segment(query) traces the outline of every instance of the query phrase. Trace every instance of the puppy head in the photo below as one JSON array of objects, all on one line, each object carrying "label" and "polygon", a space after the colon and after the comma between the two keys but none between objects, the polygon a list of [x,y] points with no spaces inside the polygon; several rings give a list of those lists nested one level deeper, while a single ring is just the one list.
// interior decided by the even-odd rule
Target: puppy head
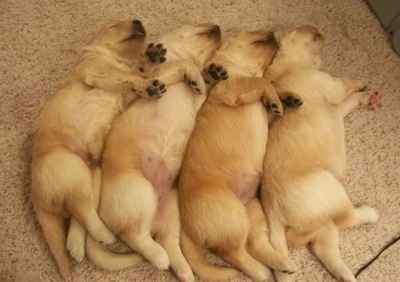
[{"label": "puppy head", "polygon": [[278,65],[285,65],[289,66],[295,64],[302,67],[319,68],[321,63],[320,56],[322,52],[325,42],[324,38],[315,27],[309,25],[306,25],[295,28],[281,30],[276,32],[275,35],[280,45],[280,49],[275,58],[271,68],[272,68]]},{"label": "puppy head", "polygon": [[223,65],[228,68],[230,73],[233,73],[238,71],[246,75],[257,76],[265,70],[272,61],[278,49],[278,44],[273,33],[270,31],[265,29],[265,30],[252,31],[248,32],[240,32],[226,39],[217,52],[217,60]]},{"label": "puppy head", "polygon": [[106,48],[120,57],[130,60],[137,60],[145,49],[146,45],[146,32],[142,24],[139,20],[125,20],[127,21],[120,20],[116,20],[111,22],[106,25],[92,38],[91,43],[93,45],[101,46]]},{"label": "puppy head", "polygon": [[202,23],[204,24],[192,25],[186,25],[175,30],[163,37],[162,40],[167,50],[167,60],[176,58],[185,59],[196,62],[201,67],[211,58],[215,51],[219,46],[221,42],[221,31],[219,26],[211,23]]}]

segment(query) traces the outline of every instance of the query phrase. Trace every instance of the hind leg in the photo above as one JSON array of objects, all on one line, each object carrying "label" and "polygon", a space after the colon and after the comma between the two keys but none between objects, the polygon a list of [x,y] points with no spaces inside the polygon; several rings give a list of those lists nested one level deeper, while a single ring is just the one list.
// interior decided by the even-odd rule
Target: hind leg
[{"label": "hind leg", "polygon": [[84,258],[85,254],[85,247],[86,231],[84,227],[73,217],[71,217],[69,229],[68,231],[67,242],[66,246],[69,253],[77,262],[82,262]]},{"label": "hind leg", "polygon": [[339,236],[338,229],[332,221],[319,230],[310,245],[312,251],[332,274],[341,282],[351,282],[356,281],[354,276],[350,269],[346,265],[343,261],[340,256],[339,247]]},{"label": "hind leg", "polygon": [[[85,254],[85,249],[86,231],[84,227],[73,217],[71,217],[70,225],[69,227],[67,239],[67,249],[72,257],[78,262],[82,262],[84,258]],[[100,198],[101,180],[101,171],[99,167],[92,168],[92,181],[94,190],[93,193],[97,207]]]},{"label": "hind leg", "polygon": [[245,247],[245,237],[243,241],[239,246],[232,246],[231,250],[218,251],[218,254],[227,261],[234,265],[252,278],[257,281],[263,281],[267,279],[270,275],[270,270],[265,266],[257,260],[250,255],[247,251]]},{"label": "hind leg", "polygon": [[[112,181],[114,188],[112,191],[108,191],[108,196],[103,195],[101,205],[100,214],[105,221],[118,233],[121,239],[133,249],[142,255],[158,269],[168,269],[170,262],[167,254],[161,245],[154,241],[151,235],[151,229],[156,214],[158,203],[157,196],[150,182],[138,171],[133,171],[120,176]],[[119,208],[113,208],[114,203],[118,203]],[[108,210],[104,209],[108,206]]]},{"label": "hind leg", "polygon": [[79,223],[83,225],[92,236],[96,240],[103,243],[110,244],[114,242],[115,238],[114,236],[101,220],[97,213],[98,199],[97,191],[98,187],[93,181],[90,169],[85,166],[79,173],[81,177],[67,200],[67,206],[72,215]]},{"label": "hind leg", "polygon": [[194,277],[191,268],[185,258],[180,247],[180,233],[181,229],[178,204],[177,199],[177,190],[171,188],[167,193],[160,201],[154,226],[156,234],[156,241],[160,243],[165,249],[169,257],[172,268],[180,281],[194,281]]},{"label": "hind leg", "polygon": [[249,216],[250,222],[250,230],[247,241],[247,247],[250,254],[265,265],[269,266],[274,269],[285,272],[294,272],[296,269],[296,267],[290,259],[279,253],[271,246],[268,236],[269,233],[264,213],[262,209],[261,204],[258,198],[253,198],[246,206],[247,212]]},{"label": "hind leg", "polygon": [[370,207],[364,205],[359,207],[350,209],[345,215],[335,219],[335,224],[340,228],[344,228],[351,227],[363,224],[376,222],[378,218],[378,214],[377,214],[376,210]]},{"label": "hind leg", "polygon": [[358,108],[363,106],[371,109],[375,109],[379,104],[379,96],[378,92],[374,91],[367,91],[363,92],[357,92],[350,95],[339,105],[339,109],[340,109],[343,115],[343,117],[347,116],[349,113]]},{"label": "hind leg", "polygon": [[[286,234],[286,228],[284,224],[276,217],[274,213],[267,208],[266,211],[266,216],[270,233],[270,241],[273,248],[286,257],[289,257],[289,250],[287,245]],[[283,272],[274,270],[274,274],[278,282],[287,282],[294,281],[294,280],[291,274],[294,272]]]}]

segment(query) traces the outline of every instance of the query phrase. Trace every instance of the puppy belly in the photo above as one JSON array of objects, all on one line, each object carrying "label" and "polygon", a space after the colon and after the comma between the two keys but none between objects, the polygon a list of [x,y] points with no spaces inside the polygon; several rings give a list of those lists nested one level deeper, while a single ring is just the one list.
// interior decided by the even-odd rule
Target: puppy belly
[{"label": "puppy belly", "polygon": [[145,178],[149,180],[153,187],[159,199],[162,197],[168,187],[170,187],[176,175],[177,174],[168,170],[164,161],[158,157],[152,156],[147,155],[142,158],[142,171]]},{"label": "puppy belly", "polygon": [[260,183],[261,178],[261,174],[257,172],[253,171],[255,172],[242,172],[238,173],[233,177],[232,182],[230,186],[239,199],[245,204],[246,203],[250,200],[256,195],[257,189]]}]

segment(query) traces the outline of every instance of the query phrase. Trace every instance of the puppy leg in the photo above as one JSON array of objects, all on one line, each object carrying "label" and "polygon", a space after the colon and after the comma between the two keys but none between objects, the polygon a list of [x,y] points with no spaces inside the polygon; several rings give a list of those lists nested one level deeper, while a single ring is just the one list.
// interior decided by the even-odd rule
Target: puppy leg
[{"label": "puppy leg", "polygon": [[156,267],[159,269],[168,269],[170,261],[167,254],[161,245],[154,241],[151,235],[151,228],[156,214],[158,199],[153,187],[149,181],[137,170],[131,170],[115,175],[111,178],[105,173],[103,179],[102,196],[99,213],[104,222],[126,243],[133,249],[142,255]]},{"label": "puppy leg", "polygon": [[359,207],[350,209],[345,215],[335,219],[335,224],[340,228],[344,228],[351,227],[363,224],[376,222],[378,218],[378,214],[377,214],[376,210],[370,207],[364,205]]},{"label": "puppy leg", "polygon": [[[85,249],[86,231],[84,227],[73,217],[71,217],[70,225],[69,227],[67,239],[67,249],[72,257],[78,262],[82,262],[84,258],[85,254]],[[101,181],[101,172],[100,167],[96,167],[92,169],[92,181],[94,190],[93,191],[94,198],[97,206],[99,202],[100,197]]]},{"label": "puppy leg", "polygon": [[171,188],[164,197],[160,200],[155,224],[156,230],[156,241],[162,245],[168,254],[170,260],[171,266],[179,280],[188,282],[190,281],[194,281],[194,277],[191,268],[185,258],[180,247],[180,235],[181,229],[178,204],[177,191]]},{"label": "puppy leg", "polygon": [[104,63],[97,63],[96,69],[82,67],[86,71],[81,71],[85,83],[90,86],[101,89],[108,92],[117,93],[123,93],[126,97],[130,96],[132,100],[138,95],[147,98],[153,98],[161,97],[166,90],[165,88],[165,84],[156,79],[145,79],[127,70],[123,70],[112,65]]},{"label": "puppy leg", "polygon": [[263,281],[267,279],[270,273],[269,269],[257,260],[250,255],[247,251],[245,247],[245,240],[238,246],[232,246],[231,250],[218,251],[218,254],[227,261],[234,265],[240,269],[252,278],[257,281]]},{"label": "puppy leg", "polygon": [[339,77],[341,78],[338,78],[344,86],[345,88],[345,97],[355,92],[365,90],[366,86],[363,82],[359,80],[355,80],[343,77]]},{"label": "puppy leg", "polygon": [[[270,233],[270,240],[272,247],[285,257],[289,257],[289,252],[286,239],[285,228],[284,224],[278,218],[273,211],[267,208],[266,211],[266,216]],[[293,277],[290,275],[294,272],[282,272],[274,269],[274,274],[278,282],[287,282],[294,281]]]},{"label": "puppy leg", "polygon": [[339,236],[338,229],[332,221],[320,229],[313,240],[310,245],[312,251],[321,261],[325,266],[339,281],[344,282],[355,282],[356,280],[351,270],[347,267],[343,261],[340,256],[339,247]]},{"label": "puppy leg", "polygon": [[357,92],[349,95],[349,97],[344,101],[340,104],[339,108],[341,111],[344,117],[354,110],[359,107],[366,106],[370,108],[371,109],[375,109],[379,104],[379,97],[378,92],[374,91],[366,91],[364,92]]},{"label": "puppy leg", "polygon": [[176,61],[168,62],[161,65],[157,67],[151,75],[153,77],[155,77],[163,81],[167,86],[176,83],[184,81],[191,87],[194,93],[199,94],[206,94],[206,86],[204,80],[200,71],[196,64],[192,62],[185,60],[178,60]]},{"label": "puppy leg", "polygon": [[84,227],[73,217],[71,217],[69,229],[68,231],[67,242],[66,246],[69,253],[77,262],[82,262],[84,258],[85,254],[85,247],[86,231]]},{"label": "puppy leg", "polygon": [[258,198],[253,198],[246,206],[247,211],[250,221],[250,230],[247,241],[247,247],[250,254],[265,265],[269,266],[274,269],[279,271],[286,272],[296,272],[296,267],[289,258],[284,256],[276,251],[271,245],[269,241],[268,235],[269,233],[266,221],[265,216],[262,209],[261,204]]}]

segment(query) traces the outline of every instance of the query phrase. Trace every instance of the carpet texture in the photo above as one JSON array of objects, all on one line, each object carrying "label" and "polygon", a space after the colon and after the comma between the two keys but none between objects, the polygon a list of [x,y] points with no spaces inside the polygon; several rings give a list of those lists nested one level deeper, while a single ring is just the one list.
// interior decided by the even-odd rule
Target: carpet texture
[{"label": "carpet texture", "polygon": [[[376,255],[385,244],[400,234],[400,168],[400,57],[392,50],[389,38],[367,3],[361,0],[279,0],[219,0],[186,1],[182,0],[158,1],[137,0],[103,1],[57,0],[0,0],[0,170],[0,281],[61,281],[61,277],[41,232],[30,201],[30,145],[32,124],[43,106],[52,96],[58,84],[73,66],[77,53],[93,33],[109,20],[117,18],[136,18],[142,21],[152,38],[186,23],[197,23],[209,21],[219,24],[226,34],[241,29],[255,29],[267,26],[274,29],[305,24],[315,25],[326,38],[327,45],[323,57],[323,69],[334,75],[361,79],[380,92],[382,104],[376,111],[358,110],[346,118],[348,162],[348,179],[346,185],[349,196],[355,204],[367,204],[379,210],[380,218],[376,224],[363,226],[342,231],[340,245],[343,259],[354,272]],[[71,263],[72,281],[176,281],[171,271],[158,271],[145,261],[127,270],[115,272],[102,271],[86,260],[82,264]],[[359,276],[359,281],[400,281],[400,243],[396,243]],[[297,281],[335,281],[332,277],[306,248],[291,248],[291,256],[300,269],[295,275]],[[234,281],[251,281],[247,276],[242,275]]]}]

